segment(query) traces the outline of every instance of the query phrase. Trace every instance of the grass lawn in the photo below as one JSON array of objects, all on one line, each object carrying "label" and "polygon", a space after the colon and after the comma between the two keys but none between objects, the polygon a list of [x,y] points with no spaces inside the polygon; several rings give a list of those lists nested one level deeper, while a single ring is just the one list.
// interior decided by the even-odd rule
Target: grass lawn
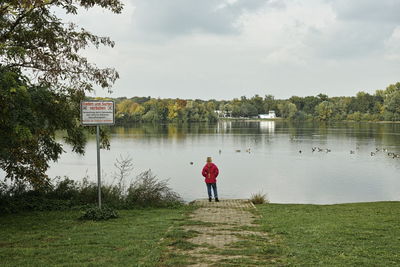
[{"label": "grass lawn", "polygon": [[166,234],[169,227],[182,220],[187,212],[188,208],[183,207],[175,209],[155,209],[120,211],[120,218],[102,222],[80,221],[76,219],[80,216],[78,211],[43,212],[28,213],[13,215],[0,216],[0,266],[7,266],[133,266],[156,266],[159,262],[166,245],[160,241]]},{"label": "grass lawn", "polygon": [[299,266],[400,266],[400,202],[377,202],[375,203],[366,203],[331,205],[286,205],[274,204],[258,205],[257,208],[262,215],[261,223],[263,230],[270,233],[282,250],[281,261],[282,265]]},{"label": "grass lawn", "polygon": [[[79,212],[74,211],[25,213],[23,214],[0,216],[0,266],[167,266],[184,266],[191,261],[183,255],[176,256],[173,251],[193,249],[193,245],[185,241],[195,233],[182,231],[182,226],[189,223],[187,214],[193,208],[184,207],[176,209],[155,209],[120,211],[121,218],[100,222],[78,221]],[[266,232],[269,240],[266,241],[257,236],[232,244],[232,252],[270,259],[270,266],[400,266],[400,202],[377,202],[373,203],[343,204],[339,205],[289,205],[273,204],[257,205],[257,213],[262,215],[257,228]],[[247,266],[244,262],[225,266]]]}]

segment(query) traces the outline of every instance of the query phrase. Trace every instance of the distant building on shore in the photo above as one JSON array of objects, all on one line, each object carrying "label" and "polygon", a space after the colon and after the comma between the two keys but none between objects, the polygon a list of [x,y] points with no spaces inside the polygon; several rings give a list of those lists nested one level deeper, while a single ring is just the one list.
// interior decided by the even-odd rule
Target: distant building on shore
[{"label": "distant building on shore", "polygon": [[228,118],[232,117],[231,112],[226,111],[222,110],[215,110],[215,113],[219,116],[217,117],[224,118]]},{"label": "distant building on shore", "polygon": [[261,119],[271,119],[276,118],[276,114],[274,110],[270,110],[268,114],[260,114],[257,116]]}]

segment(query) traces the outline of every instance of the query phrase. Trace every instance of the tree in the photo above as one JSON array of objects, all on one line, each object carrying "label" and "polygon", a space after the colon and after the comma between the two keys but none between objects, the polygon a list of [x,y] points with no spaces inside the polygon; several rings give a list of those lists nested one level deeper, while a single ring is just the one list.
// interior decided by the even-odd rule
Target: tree
[{"label": "tree", "polygon": [[241,109],[240,107],[242,102],[240,102],[242,101],[236,98],[235,98],[231,101],[232,115],[234,117],[240,117],[241,115]]},{"label": "tree", "polygon": [[244,117],[251,117],[259,115],[256,107],[249,103],[243,103],[240,107],[240,115]]},{"label": "tree", "polygon": [[288,101],[283,101],[282,103],[278,104],[278,108],[280,112],[280,115],[284,118],[292,119],[295,117],[297,110],[296,105]]},{"label": "tree", "polygon": [[385,116],[387,120],[400,120],[400,90],[396,90],[398,91],[394,91],[387,95],[387,96],[384,103]]},{"label": "tree", "polygon": [[264,109],[265,113],[267,113],[271,110],[276,110],[277,108],[277,104],[274,98],[274,96],[269,94],[270,95],[265,95],[264,100]]},{"label": "tree", "polygon": [[332,115],[333,119],[337,120],[341,120],[346,119],[348,107],[352,100],[352,98],[350,97],[335,97],[333,98],[332,99],[333,109],[333,113]]},{"label": "tree", "polygon": [[290,102],[296,105],[297,110],[303,110],[304,108],[304,98],[296,96],[292,96],[289,100]]},{"label": "tree", "polygon": [[[4,170],[7,178],[16,179],[28,182],[37,188],[46,184],[48,180],[45,174],[50,160],[57,160],[63,151],[62,145],[55,140],[55,132],[64,129],[67,133],[66,142],[72,144],[74,152],[84,153],[85,136],[77,121],[79,114],[79,103],[73,100],[81,97],[77,95],[68,95],[53,91],[46,87],[29,85],[27,78],[18,72],[0,66],[0,168]],[[109,145],[104,137],[106,133],[102,132],[103,148]]]},{"label": "tree", "polygon": [[114,12],[120,13],[123,5],[117,0],[27,0],[23,1],[3,0],[0,6],[0,58],[3,66],[14,67],[24,70],[28,70],[33,74],[29,76],[32,80],[44,85],[52,86],[52,89],[89,91],[93,89],[93,85],[96,84],[104,88],[109,88],[118,77],[118,73],[113,69],[109,68],[100,69],[77,52],[91,45],[97,47],[104,45],[114,47],[114,42],[107,37],[99,37],[83,29],[77,30],[78,26],[72,23],[65,24],[53,13],[52,8],[58,7],[64,9],[67,14],[77,14],[79,6],[86,8],[90,8],[96,5],[109,9]]},{"label": "tree", "polygon": [[329,99],[328,95],[320,93],[320,94],[317,95],[318,98],[322,101],[327,101]]},{"label": "tree", "polygon": [[178,119],[179,114],[182,108],[178,103],[171,103],[167,106],[168,110],[168,117],[167,117],[169,121],[173,121]]},{"label": "tree", "polygon": [[145,113],[143,117],[144,120],[150,122],[158,122],[167,121],[168,117],[168,112],[167,103],[163,101],[160,99],[150,99],[150,100],[144,103],[143,105],[144,109],[144,113]]},{"label": "tree", "polygon": [[116,113],[117,122],[132,122],[132,121],[136,122],[141,120],[142,116],[144,113],[144,108],[139,104],[130,99],[124,99],[116,105]]},{"label": "tree", "polygon": [[263,100],[263,98],[256,94],[254,97],[252,97],[250,101],[252,105],[256,108],[256,115],[265,113],[264,105]]},{"label": "tree", "polygon": [[311,115],[314,114],[315,108],[318,104],[322,102],[321,98],[320,97],[310,96],[306,96],[304,99],[304,104],[303,111],[306,113]]},{"label": "tree", "polygon": [[223,104],[221,109],[224,113],[225,112],[227,117],[231,117],[232,115],[232,105],[228,103],[224,104]]},{"label": "tree", "polygon": [[[114,42],[107,37],[99,37],[71,23],[65,23],[55,15],[54,8],[59,8],[68,14],[75,15],[80,7],[88,9],[96,5],[120,14],[123,4],[118,0],[3,0],[0,4],[0,65],[1,93],[0,102],[1,106],[0,117],[1,126],[0,137],[1,142],[0,151],[0,168],[5,169],[7,178],[27,181],[35,187],[45,184],[47,179],[46,172],[50,160],[57,160],[63,151],[62,145],[55,140],[55,131],[64,130],[68,133],[64,140],[72,144],[74,152],[83,153],[85,140],[82,127],[79,122],[79,102],[84,99],[86,92],[92,91],[95,85],[109,89],[118,77],[118,73],[112,68],[99,68],[78,53],[91,45],[97,48],[101,45],[114,47]],[[102,130],[102,142],[104,146],[109,145]]]},{"label": "tree", "polygon": [[333,115],[334,105],[333,103],[327,101],[323,101],[315,107],[316,114],[318,119],[322,121],[326,121],[330,119]]},{"label": "tree", "polygon": [[355,98],[353,97],[351,102],[349,108],[354,112],[358,111],[362,113],[368,113],[373,111],[374,110],[375,98],[371,95],[367,93],[361,91],[359,92],[358,92]]}]

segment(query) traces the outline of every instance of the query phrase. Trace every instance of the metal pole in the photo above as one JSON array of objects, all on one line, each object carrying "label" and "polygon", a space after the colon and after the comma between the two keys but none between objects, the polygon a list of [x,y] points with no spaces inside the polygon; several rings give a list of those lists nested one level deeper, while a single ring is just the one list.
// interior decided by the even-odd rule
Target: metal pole
[{"label": "metal pole", "polygon": [[100,157],[100,132],[98,124],[96,127],[96,131],[97,149],[97,167],[98,185],[98,204],[100,210],[101,208],[101,174]]}]

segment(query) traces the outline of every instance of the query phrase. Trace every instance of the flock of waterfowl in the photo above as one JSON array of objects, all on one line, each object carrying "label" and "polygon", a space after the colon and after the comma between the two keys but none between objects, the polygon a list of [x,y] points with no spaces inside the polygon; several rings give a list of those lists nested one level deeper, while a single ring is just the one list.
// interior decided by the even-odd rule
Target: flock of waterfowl
[{"label": "flock of waterfowl", "polygon": [[[387,148],[376,148],[376,150],[371,152],[370,153],[371,156],[375,156],[377,153],[382,152],[387,153],[387,155],[393,158],[400,158],[400,154],[398,154],[393,152],[389,152]],[[312,152],[318,151],[319,152],[323,152],[323,151],[327,153],[332,151],[329,149],[324,149],[317,147],[313,147],[312,150]],[[350,150],[350,154],[354,154],[357,152],[354,150]],[[299,153],[303,152],[300,149]]]},{"label": "flock of waterfowl", "polygon": [[385,148],[379,149],[381,148],[376,148],[376,151],[375,152],[371,152],[370,154],[371,156],[375,156],[376,154],[380,152],[387,153],[387,156],[394,158],[400,158],[400,154],[398,154],[393,152],[387,151],[389,150]]},{"label": "flock of waterfowl", "polygon": [[[387,153],[387,156],[394,158],[400,158],[400,154],[388,151],[388,149],[386,148],[376,148],[376,150],[371,152],[370,153],[371,156],[375,156],[376,154],[380,152]],[[323,152],[327,153],[331,152],[331,149],[328,148],[312,147],[311,150],[313,153],[316,152]],[[244,151],[248,153],[250,153],[251,152],[251,148],[248,148]],[[240,149],[236,149],[235,152],[238,153],[242,152],[242,150]],[[350,154],[354,154],[357,152],[354,150],[350,150]],[[219,148],[219,154],[223,153],[222,152],[221,148],[220,150]],[[297,151],[301,154],[303,151],[301,150]],[[190,162],[190,165],[193,165],[193,162]],[[357,149],[359,149],[358,146]]]},{"label": "flock of waterfowl", "polygon": [[[245,152],[250,153],[251,151],[251,149],[249,148],[245,150]],[[239,149],[235,150],[235,152],[240,153],[241,151],[242,150]],[[221,150],[219,150],[219,154],[221,154]]]},{"label": "flock of waterfowl", "polygon": [[[376,151],[369,152],[371,156],[375,156],[377,153],[382,152],[387,153],[387,155],[393,158],[400,158],[400,154],[395,153],[393,152],[389,152],[387,148],[376,148]],[[311,149],[312,152],[323,152],[327,153],[331,152],[331,149],[327,148],[313,147]],[[357,152],[354,150],[350,150],[350,154],[354,154]],[[248,153],[250,153],[251,149],[249,148],[245,150]],[[238,149],[234,151],[238,153],[242,151],[239,149]],[[297,152],[301,153],[304,151],[300,150]],[[219,154],[221,154],[221,148],[219,151]]]},{"label": "flock of waterfowl", "polygon": [[[312,150],[312,152],[316,152],[314,151],[321,152],[327,152],[325,153],[331,152],[331,149],[326,149],[328,148],[324,149],[317,147],[313,147]],[[301,149],[299,152],[301,153]]]}]

